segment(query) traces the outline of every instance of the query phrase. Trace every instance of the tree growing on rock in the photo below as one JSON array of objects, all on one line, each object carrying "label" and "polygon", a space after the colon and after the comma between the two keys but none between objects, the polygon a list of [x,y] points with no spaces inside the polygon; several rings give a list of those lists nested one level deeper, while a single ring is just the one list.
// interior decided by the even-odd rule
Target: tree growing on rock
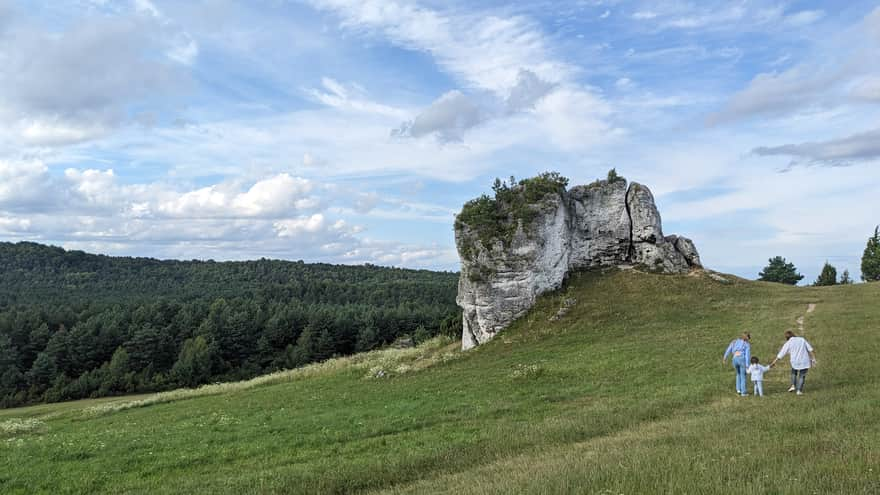
[{"label": "tree growing on rock", "polygon": [[759,280],[764,281],[781,283],[791,285],[795,285],[805,277],[798,273],[796,268],[793,263],[786,261],[782,256],[778,256],[768,259],[769,263],[759,274]]},{"label": "tree growing on rock", "polygon": [[861,264],[862,280],[867,282],[880,281],[880,226],[876,227],[873,235],[868,239],[867,244],[862,257]]},{"label": "tree growing on rock", "polygon": [[813,285],[816,286],[828,286],[837,284],[837,272],[836,268],[826,261],[820,274],[816,280]]},{"label": "tree growing on rock", "polygon": [[616,172],[616,168],[612,168],[608,173],[607,176],[607,181],[610,183],[621,182],[619,181],[625,182],[626,180],[625,178],[621,176]]}]

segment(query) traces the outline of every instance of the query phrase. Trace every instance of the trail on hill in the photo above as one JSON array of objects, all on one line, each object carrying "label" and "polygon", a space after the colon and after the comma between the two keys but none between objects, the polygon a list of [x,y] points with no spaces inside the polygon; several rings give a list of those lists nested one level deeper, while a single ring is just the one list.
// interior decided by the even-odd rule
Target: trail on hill
[{"label": "trail on hill", "polygon": [[[796,320],[798,326],[798,330],[800,334],[804,332],[804,325],[805,315],[800,315]],[[817,303],[809,303],[805,314],[813,313],[817,307]]]}]

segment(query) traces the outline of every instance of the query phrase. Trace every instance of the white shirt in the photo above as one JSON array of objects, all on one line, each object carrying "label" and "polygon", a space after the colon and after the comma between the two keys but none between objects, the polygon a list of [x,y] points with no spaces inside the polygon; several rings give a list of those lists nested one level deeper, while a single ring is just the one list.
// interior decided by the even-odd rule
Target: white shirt
[{"label": "white shirt", "polygon": [[752,381],[763,381],[763,377],[764,373],[770,370],[770,366],[765,366],[758,364],[751,364],[747,369],[747,373],[752,375],[751,376]]},{"label": "white shirt", "polygon": [[806,369],[810,368],[811,362],[809,354],[813,349],[811,345],[802,337],[795,336],[789,339],[783,346],[777,355],[777,359],[782,359],[786,354],[790,354],[791,368],[797,370]]}]

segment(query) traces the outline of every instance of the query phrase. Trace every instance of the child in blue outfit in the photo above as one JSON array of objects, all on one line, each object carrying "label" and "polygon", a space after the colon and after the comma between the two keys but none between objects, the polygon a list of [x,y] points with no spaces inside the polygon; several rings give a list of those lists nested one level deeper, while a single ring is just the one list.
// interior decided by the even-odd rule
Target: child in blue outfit
[{"label": "child in blue outfit", "polygon": [[747,373],[751,375],[751,379],[753,383],[754,395],[763,397],[763,375],[771,369],[770,366],[766,366],[759,364],[759,358],[755,356],[750,359],[751,363],[746,371]]}]

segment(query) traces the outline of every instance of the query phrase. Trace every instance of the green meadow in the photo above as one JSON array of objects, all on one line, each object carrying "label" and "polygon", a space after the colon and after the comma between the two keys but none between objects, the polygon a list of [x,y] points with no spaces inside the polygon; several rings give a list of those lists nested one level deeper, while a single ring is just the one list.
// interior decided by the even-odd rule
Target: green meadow
[{"label": "green meadow", "polygon": [[[386,350],[334,360],[241,383],[222,384],[152,396],[121,397],[0,410],[0,493],[320,493],[417,494],[425,493],[762,494],[880,493],[880,284],[800,288],[728,278],[726,283],[701,274],[678,276],[616,271],[575,274],[562,291],[544,296],[532,311],[488,344],[462,354],[457,343],[437,338],[416,349]],[[753,353],[768,363],[802,315],[803,333],[816,349],[819,365],[808,373],[805,396],[789,394],[787,359],[766,375],[765,398],[735,396],[733,369],[720,363],[726,344],[744,329],[752,333]],[[566,299],[576,300],[567,314],[551,321]]]}]

